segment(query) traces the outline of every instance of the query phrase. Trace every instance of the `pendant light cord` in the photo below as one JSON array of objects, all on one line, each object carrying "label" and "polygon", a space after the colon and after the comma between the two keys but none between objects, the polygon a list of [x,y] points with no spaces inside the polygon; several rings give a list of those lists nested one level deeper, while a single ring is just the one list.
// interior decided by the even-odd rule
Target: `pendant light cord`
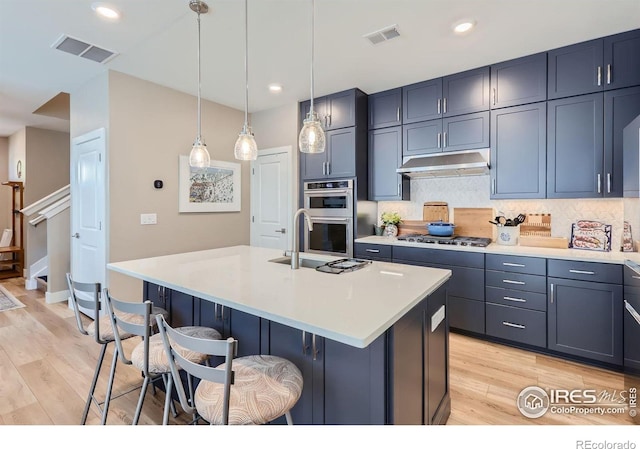
[{"label": "pendant light cord", "polygon": [[245,0],[245,118],[244,131],[248,133],[248,97],[249,93],[248,74],[248,0]]},{"label": "pendant light cord", "polygon": [[198,108],[197,117],[197,140],[200,144],[201,138],[201,58],[200,51],[201,53],[200,36],[200,10],[198,7],[197,14],[198,36],[197,56],[198,60],[198,91],[197,104]]},{"label": "pendant light cord", "polygon": [[314,111],[313,106],[314,108],[314,27],[315,1],[311,0],[312,11],[311,12],[311,88],[310,111],[311,115]]}]

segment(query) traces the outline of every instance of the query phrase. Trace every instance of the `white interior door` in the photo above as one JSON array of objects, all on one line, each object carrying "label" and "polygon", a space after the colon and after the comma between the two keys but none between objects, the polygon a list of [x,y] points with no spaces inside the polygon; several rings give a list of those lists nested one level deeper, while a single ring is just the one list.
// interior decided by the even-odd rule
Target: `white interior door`
[{"label": "white interior door", "polygon": [[286,250],[290,244],[290,232],[291,176],[290,164],[291,152],[291,146],[261,150],[256,161],[252,161],[251,168],[252,172],[251,181],[251,207],[252,211],[251,234],[251,245]]},{"label": "white interior door", "polygon": [[[105,224],[106,206],[106,173],[105,166],[106,136],[105,129],[102,128],[72,139],[71,168],[71,273],[74,280],[87,283],[100,282],[105,288],[107,259],[106,250],[106,228]],[[93,313],[88,310],[82,310],[86,314],[93,317]]]}]

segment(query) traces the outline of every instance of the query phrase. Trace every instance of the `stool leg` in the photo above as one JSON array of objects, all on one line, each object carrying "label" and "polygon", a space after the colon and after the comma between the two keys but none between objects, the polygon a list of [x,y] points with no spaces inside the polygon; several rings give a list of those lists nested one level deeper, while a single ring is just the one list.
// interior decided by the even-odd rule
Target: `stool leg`
[{"label": "stool leg", "polygon": [[141,390],[140,396],[138,402],[135,413],[134,418],[132,422],[132,425],[137,425],[141,412],[141,411],[149,382],[149,377],[145,376]]},{"label": "stool leg", "polygon": [[171,407],[172,401],[171,397],[172,393],[173,381],[172,376],[168,375],[168,380],[165,384],[165,391],[166,391],[164,408],[163,415],[163,425],[167,425],[169,418],[169,411]]},{"label": "stool leg", "polygon": [[103,410],[101,424],[104,425],[106,424],[108,411],[109,406],[111,397],[112,390],[115,374],[117,363],[118,351],[114,344],[114,350],[110,372],[107,390],[103,407]]},{"label": "stool leg", "polygon": [[102,346],[101,350],[95,370],[92,382],[87,399],[83,413],[81,421],[82,425],[86,424],[87,419],[90,406],[93,398],[99,375],[104,358],[106,351],[106,344]]},{"label": "stool leg", "polygon": [[289,410],[285,413],[285,417],[286,419],[287,425],[293,425],[293,421]]}]

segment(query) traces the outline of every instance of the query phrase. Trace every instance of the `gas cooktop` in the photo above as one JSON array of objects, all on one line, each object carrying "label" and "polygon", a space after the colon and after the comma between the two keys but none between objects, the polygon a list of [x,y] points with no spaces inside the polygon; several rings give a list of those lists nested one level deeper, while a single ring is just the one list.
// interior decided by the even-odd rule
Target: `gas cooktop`
[{"label": "gas cooktop", "polygon": [[408,234],[406,235],[398,236],[397,239],[403,241],[421,243],[441,244],[448,245],[479,247],[485,247],[491,243],[491,239],[488,238],[476,237],[458,236],[442,237],[425,234]]}]

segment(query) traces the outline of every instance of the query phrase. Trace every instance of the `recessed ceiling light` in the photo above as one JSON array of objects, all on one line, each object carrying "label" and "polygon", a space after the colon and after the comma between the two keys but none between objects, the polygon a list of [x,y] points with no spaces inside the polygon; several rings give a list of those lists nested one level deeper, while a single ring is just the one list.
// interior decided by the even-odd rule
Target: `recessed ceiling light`
[{"label": "recessed ceiling light", "polygon": [[273,83],[275,84],[271,84],[267,87],[269,87],[270,92],[275,93],[279,93],[281,92],[283,88],[282,85]]},{"label": "recessed ceiling light", "polygon": [[102,3],[93,3],[91,7],[96,13],[102,17],[113,20],[116,20],[120,18],[121,14],[119,11],[112,6]]},{"label": "recessed ceiling light", "polygon": [[453,25],[453,29],[455,33],[459,34],[463,34],[469,31],[475,26],[476,22],[473,20],[469,20],[465,19],[457,22]]}]

